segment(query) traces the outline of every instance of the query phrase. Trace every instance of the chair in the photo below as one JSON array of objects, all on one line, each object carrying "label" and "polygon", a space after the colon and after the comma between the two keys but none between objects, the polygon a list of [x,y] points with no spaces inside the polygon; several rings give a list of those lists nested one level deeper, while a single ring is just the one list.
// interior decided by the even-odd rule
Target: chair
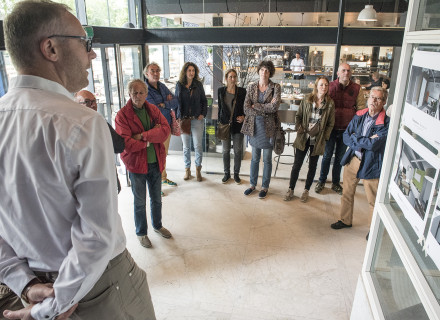
[{"label": "chair", "polygon": [[[278,110],[278,116],[280,120],[281,123],[285,123],[289,125],[295,124],[295,119],[297,111],[295,110]],[[274,161],[277,161],[276,168],[274,173],[274,177],[276,177],[276,174],[278,167],[279,164],[292,165],[294,161],[290,162],[281,162],[280,159],[282,157],[290,157],[294,158],[294,155],[278,155],[274,157]],[[285,131],[287,134],[287,139],[285,145],[286,146],[294,145],[293,144],[293,140],[291,143],[290,140],[290,135],[291,133],[296,131],[296,129],[286,128]]]}]

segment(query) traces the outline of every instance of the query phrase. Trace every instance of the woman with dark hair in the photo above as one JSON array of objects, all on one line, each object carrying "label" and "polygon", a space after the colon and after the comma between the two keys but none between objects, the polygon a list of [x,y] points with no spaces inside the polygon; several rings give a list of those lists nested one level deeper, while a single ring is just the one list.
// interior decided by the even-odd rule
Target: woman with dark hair
[{"label": "woman with dark hair", "polygon": [[261,152],[263,149],[263,162],[264,164],[262,182],[262,188],[259,194],[259,198],[263,199],[267,196],[272,170],[272,159],[273,141],[277,128],[278,123],[277,113],[281,99],[281,88],[279,84],[271,82],[270,78],[275,74],[275,67],[271,61],[262,61],[258,66],[259,81],[249,84],[244,105],[245,120],[241,132],[249,137],[249,141],[252,147],[252,157],[250,171],[250,187],[243,192],[247,196],[251,194],[255,189],[257,184]]},{"label": "woman with dark hair", "polygon": [[240,132],[241,130],[244,119],[244,102],[246,95],[246,89],[237,86],[237,73],[234,69],[230,69],[225,73],[226,86],[222,87],[218,89],[218,119],[219,123],[224,124],[230,123],[230,137],[226,140],[222,140],[223,153],[224,175],[222,182],[225,183],[231,178],[230,169],[230,159],[231,141],[233,142],[234,154],[234,181],[238,184],[242,183],[239,175],[243,149],[243,139],[244,135]]},{"label": "woman with dark hair", "polygon": [[335,108],[334,103],[329,94],[329,80],[323,76],[319,76],[315,82],[313,92],[307,96],[301,103],[296,115],[296,121],[297,135],[293,145],[295,149],[295,158],[290,177],[289,188],[284,198],[285,201],[290,201],[293,197],[294,190],[301,167],[309,149],[310,151],[309,167],[304,190],[301,197],[301,202],[307,202],[309,195],[309,191],[315,176],[319,156],[324,154],[325,146],[326,142],[329,138],[334,125],[335,117]]},{"label": "woman with dark hair", "polygon": [[[181,136],[183,145],[183,151],[185,170],[184,180],[188,180],[191,175],[191,151],[190,140],[192,135],[195,153],[196,177],[199,182],[203,180],[201,174],[203,150],[202,149],[202,143],[204,128],[204,119],[207,113],[207,101],[203,86],[199,79],[199,70],[196,64],[190,62],[186,62],[181,70],[175,93],[179,103],[176,118],[181,120],[182,132]],[[184,132],[184,122],[188,122],[188,131]]]}]

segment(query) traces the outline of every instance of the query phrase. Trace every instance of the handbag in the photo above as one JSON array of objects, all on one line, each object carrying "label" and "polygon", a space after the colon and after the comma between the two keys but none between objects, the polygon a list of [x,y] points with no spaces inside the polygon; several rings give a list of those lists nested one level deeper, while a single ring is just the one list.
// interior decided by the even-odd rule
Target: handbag
[{"label": "handbag", "polygon": [[171,134],[175,136],[179,136],[181,135],[181,131],[180,126],[176,118],[176,116],[174,110],[171,110]]},{"label": "handbag", "polygon": [[181,118],[179,122],[180,127],[181,131],[181,134],[191,134],[191,117],[184,117],[186,118]]},{"label": "handbag", "polygon": [[306,132],[312,137],[313,137],[317,136],[320,131],[320,120],[322,119],[320,119],[315,123],[311,127],[309,123],[309,127],[307,131]]},{"label": "handbag", "polygon": [[276,127],[275,134],[273,140],[273,150],[275,154],[280,155],[283,153],[285,145],[285,132],[282,127],[278,116],[278,112],[276,113],[275,114]]},{"label": "handbag", "polygon": [[234,112],[236,102],[237,94],[237,88],[236,90],[235,96],[234,98],[231,112],[231,116],[228,124],[223,124],[219,122],[217,125],[216,137],[220,140],[229,140],[230,138],[230,130]]}]

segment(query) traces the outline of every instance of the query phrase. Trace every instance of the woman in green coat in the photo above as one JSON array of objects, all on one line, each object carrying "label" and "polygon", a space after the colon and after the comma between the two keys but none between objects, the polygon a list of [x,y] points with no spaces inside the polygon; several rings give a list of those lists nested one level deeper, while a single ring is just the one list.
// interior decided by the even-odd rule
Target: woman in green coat
[{"label": "woman in green coat", "polygon": [[295,154],[295,158],[291,173],[289,188],[284,198],[285,201],[290,201],[293,197],[294,190],[301,167],[309,149],[310,151],[309,167],[305,187],[301,197],[301,202],[307,202],[309,195],[309,191],[315,176],[319,156],[324,154],[325,144],[329,138],[334,125],[335,109],[334,103],[329,94],[329,81],[326,77],[322,76],[316,79],[313,92],[307,96],[302,102],[296,115],[296,122],[297,136],[294,142]]}]

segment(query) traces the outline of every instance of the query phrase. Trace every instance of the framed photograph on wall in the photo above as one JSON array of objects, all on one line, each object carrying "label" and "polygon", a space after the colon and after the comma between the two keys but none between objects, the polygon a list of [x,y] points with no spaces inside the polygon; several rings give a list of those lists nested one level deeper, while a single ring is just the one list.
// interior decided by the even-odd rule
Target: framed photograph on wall
[{"label": "framed photograph on wall", "polygon": [[414,53],[405,100],[405,109],[403,115],[403,123],[414,132],[437,148],[440,148],[440,136],[436,130],[440,124],[440,52],[421,51],[417,50]]},{"label": "framed photograph on wall", "polygon": [[410,223],[415,232],[418,236],[422,236],[425,228],[429,209],[432,201],[435,190],[435,181],[437,181],[440,167],[440,159],[425,147],[417,142],[408,132],[401,130],[398,151],[395,160],[397,164],[392,176],[393,181],[390,184],[390,191],[400,207],[405,217]]}]

